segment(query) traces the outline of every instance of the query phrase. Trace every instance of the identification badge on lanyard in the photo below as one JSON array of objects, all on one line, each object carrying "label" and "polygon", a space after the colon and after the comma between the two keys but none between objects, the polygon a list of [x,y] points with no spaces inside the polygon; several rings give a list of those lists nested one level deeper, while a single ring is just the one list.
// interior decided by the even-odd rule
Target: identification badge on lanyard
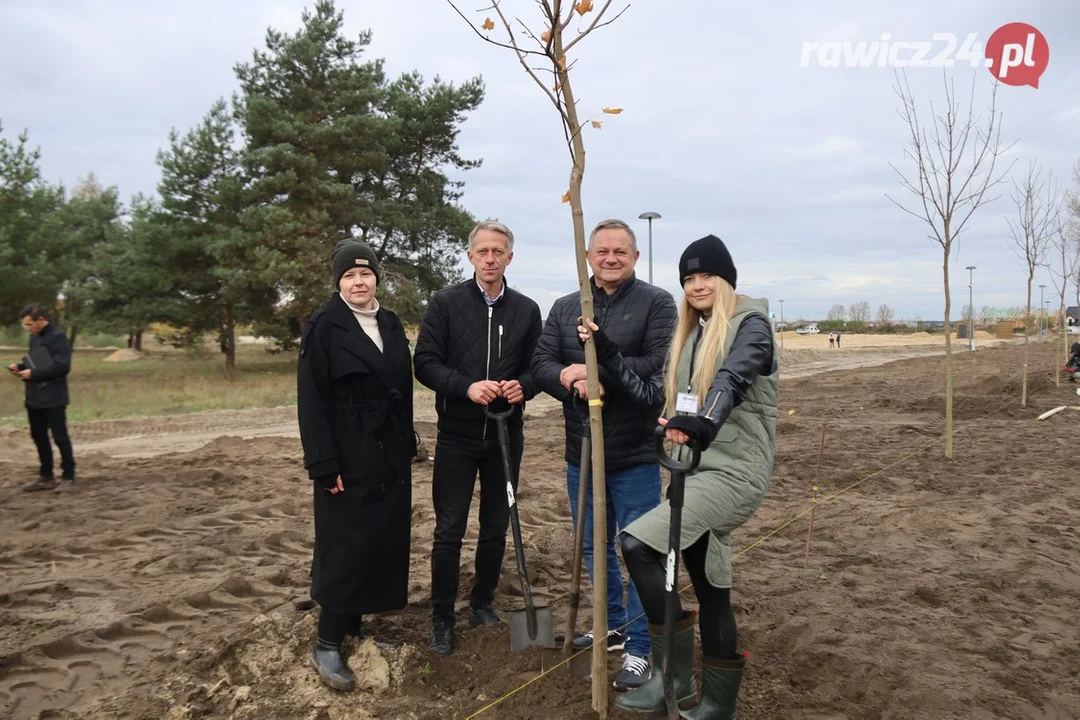
[{"label": "identification badge on lanyard", "polygon": [[677,393],[676,410],[680,412],[684,412],[692,414],[697,414],[699,409],[699,400],[697,394],[687,393]]}]

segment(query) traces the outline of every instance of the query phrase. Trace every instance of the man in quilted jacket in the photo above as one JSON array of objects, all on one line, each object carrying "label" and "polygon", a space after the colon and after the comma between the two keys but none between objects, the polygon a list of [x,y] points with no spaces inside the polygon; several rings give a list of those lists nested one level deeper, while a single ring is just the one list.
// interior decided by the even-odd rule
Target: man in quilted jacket
[{"label": "man in quilted jacket", "polygon": [[494,220],[484,220],[470,232],[468,258],[475,271],[471,278],[433,294],[425,311],[414,354],[415,378],[434,392],[438,423],[432,484],[433,502],[436,518],[431,561],[432,581],[431,595],[433,628],[430,646],[437,654],[450,655],[456,646],[455,612],[460,572],[460,556],[477,476],[480,484],[479,531],[468,615],[470,627],[501,622],[492,605],[504,556],[509,516],[503,461],[496,427],[484,412],[487,407],[495,414],[514,409],[506,421],[510,443],[511,481],[516,491],[524,445],[523,420],[524,404],[538,393],[529,365],[543,325],[537,302],[508,286],[504,271],[513,259],[514,235],[506,225]]},{"label": "man in quilted jacket", "polygon": [[[606,484],[608,623],[606,642],[609,651],[624,650],[623,669],[614,682],[616,689],[636,689],[650,677],[649,657],[651,645],[640,600],[631,581],[624,601],[623,580],[615,548],[616,533],[661,502],[661,475],[654,448],[653,434],[660,408],[644,408],[616,392],[605,390],[605,373],[601,369]],[[604,220],[590,234],[587,258],[593,273],[591,283],[596,320],[620,349],[630,369],[644,380],[662,372],[678,313],[672,294],[637,278],[634,271],[639,254],[633,230],[622,220]],[[540,389],[563,403],[566,441],[567,489],[576,522],[582,435],[582,420],[573,402],[573,395],[587,399],[585,356],[577,331],[581,313],[580,294],[576,291],[557,300],[550,311],[532,362],[533,375]],[[592,491],[587,494],[583,556],[591,579],[593,572]],[[573,641],[576,650],[590,646],[595,635],[591,631]]]}]

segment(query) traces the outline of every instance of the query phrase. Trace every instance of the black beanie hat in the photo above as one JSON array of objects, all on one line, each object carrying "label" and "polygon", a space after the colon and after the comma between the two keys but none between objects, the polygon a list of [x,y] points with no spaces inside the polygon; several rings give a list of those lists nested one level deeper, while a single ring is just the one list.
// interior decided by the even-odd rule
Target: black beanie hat
[{"label": "black beanie hat", "polygon": [[373,250],[367,243],[353,239],[346,239],[339,242],[332,253],[332,268],[335,286],[339,285],[341,278],[351,268],[358,266],[370,268],[375,275],[377,285],[380,280],[380,268],[378,259]]},{"label": "black beanie hat", "polygon": [[737,272],[729,251],[721,239],[711,234],[693,242],[684,250],[679,263],[679,271],[680,285],[682,285],[687,277],[694,273],[709,273],[720,277],[727,281],[734,290],[736,286]]}]

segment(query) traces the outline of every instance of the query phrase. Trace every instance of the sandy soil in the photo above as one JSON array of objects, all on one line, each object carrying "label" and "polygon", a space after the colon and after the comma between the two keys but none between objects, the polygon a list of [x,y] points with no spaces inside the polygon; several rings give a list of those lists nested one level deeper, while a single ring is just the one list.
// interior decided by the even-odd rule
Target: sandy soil
[{"label": "sandy soil", "polygon": [[[808,375],[820,358],[790,355],[782,386],[778,457],[771,492],[756,517],[736,537],[736,604],[741,646],[751,655],[740,708],[740,718],[1080,718],[1080,574],[1075,571],[1080,493],[1071,471],[1077,413],[1068,410],[1040,423],[1036,415],[1060,404],[1080,403],[1071,385],[1053,385],[1051,347],[1034,346],[1029,408],[1019,406],[1020,347],[1005,346],[956,355],[956,458],[943,460],[940,442],[944,357],[900,351],[880,356],[896,363]],[[311,541],[311,486],[301,472],[297,439],[289,436],[290,409],[83,424],[72,428],[80,458],[80,488],[70,495],[23,494],[17,488],[34,474],[24,430],[0,435],[0,717],[29,718],[464,718],[499,700],[553,665],[551,652],[511,652],[506,628],[460,629],[460,650],[446,659],[429,652],[427,596],[431,533],[430,462],[415,465],[412,582],[407,609],[371,621],[376,634],[405,641],[391,650],[354,646],[350,660],[364,688],[346,696],[322,687],[305,665],[317,611],[296,609],[292,601],[306,592]],[[565,627],[572,541],[565,485],[559,410],[537,402],[530,408],[520,505],[527,556],[539,600],[553,604],[559,634]],[[547,675],[479,715],[494,718],[588,718],[590,687],[580,661]],[[461,568],[463,596],[469,586],[476,533],[475,505]],[[500,608],[517,607],[512,552],[508,552]],[[820,488],[807,564],[807,516],[786,524],[810,508],[814,484]],[[430,448],[435,436],[428,409],[416,427]],[[816,465],[823,426],[826,442],[820,469]],[[588,625],[592,609],[583,607],[578,629]]]},{"label": "sandy soil", "polygon": [[[933,346],[944,349],[945,337],[942,332],[934,333],[923,332],[887,334],[881,333],[854,333],[842,332],[841,348],[830,348],[835,353],[870,348],[889,348],[899,346]],[[828,339],[829,333],[825,331],[814,335],[801,335],[791,330],[783,332],[783,344],[785,349],[819,349],[830,350]],[[986,331],[976,330],[975,339],[977,347],[996,346],[1002,342]],[[961,346],[966,349],[967,339],[958,339],[953,335],[954,348]],[[781,333],[776,333],[777,343],[781,341]]]}]

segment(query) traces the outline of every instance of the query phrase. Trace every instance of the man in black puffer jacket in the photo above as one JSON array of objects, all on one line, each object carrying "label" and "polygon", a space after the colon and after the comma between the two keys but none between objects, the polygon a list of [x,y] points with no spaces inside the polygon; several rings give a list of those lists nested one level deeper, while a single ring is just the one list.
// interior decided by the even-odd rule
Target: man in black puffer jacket
[{"label": "man in black puffer jacket", "polygon": [[[631,580],[624,603],[622,577],[615,548],[616,532],[661,503],[661,474],[652,439],[661,408],[643,408],[628,397],[604,390],[607,374],[601,369],[607,497],[608,650],[625,649],[623,669],[614,683],[620,689],[636,688],[648,680],[651,644],[637,591]],[[589,239],[588,261],[594,273],[591,283],[596,321],[620,350],[628,367],[644,381],[662,372],[677,319],[677,307],[671,293],[637,279],[633,271],[639,255],[633,231],[621,220],[607,220],[596,226]],[[551,309],[533,360],[533,372],[541,389],[564,403],[568,491],[573,515],[576,522],[582,435],[582,418],[573,407],[572,392],[587,398],[585,354],[577,332],[581,313],[580,294],[576,292],[558,299]],[[591,579],[593,572],[592,492],[587,495],[583,558]],[[573,641],[576,649],[588,647],[594,639],[591,632]],[[586,403],[580,403],[583,412],[587,412]]]},{"label": "man in black puffer jacket", "polygon": [[432,557],[433,650],[449,655],[454,649],[454,608],[458,589],[460,554],[477,473],[480,478],[479,534],[475,560],[475,580],[471,591],[469,621],[474,626],[500,622],[492,607],[504,555],[509,514],[503,463],[496,426],[485,414],[485,406],[495,413],[514,408],[508,420],[512,481],[516,490],[523,448],[523,408],[538,392],[529,364],[543,326],[539,307],[533,300],[509,288],[504,281],[505,268],[513,258],[513,233],[503,224],[489,220],[479,223],[470,234],[468,258],[476,270],[472,279],[433,294],[425,312],[414,355],[415,377],[436,392],[438,431],[433,470],[432,491],[436,520]]},{"label": "man in black puffer jacket", "polygon": [[[23,379],[25,386],[25,401],[32,438],[37,448],[40,462],[39,479],[23,487],[26,492],[50,490],[67,491],[74,489],[75,459],[66,423],[66,408],[69,403],[67,376],[71,369],[72,352],[64,332],[50,322],[45,311],[37,304],[26,306],[20,313],[20,323],[30,334],[29,353],[21,363],[9,365],[9,372]],[[61,456],[62,481],[57,482],[53,473],[53,454],[49,437],[50,429]]]}]

